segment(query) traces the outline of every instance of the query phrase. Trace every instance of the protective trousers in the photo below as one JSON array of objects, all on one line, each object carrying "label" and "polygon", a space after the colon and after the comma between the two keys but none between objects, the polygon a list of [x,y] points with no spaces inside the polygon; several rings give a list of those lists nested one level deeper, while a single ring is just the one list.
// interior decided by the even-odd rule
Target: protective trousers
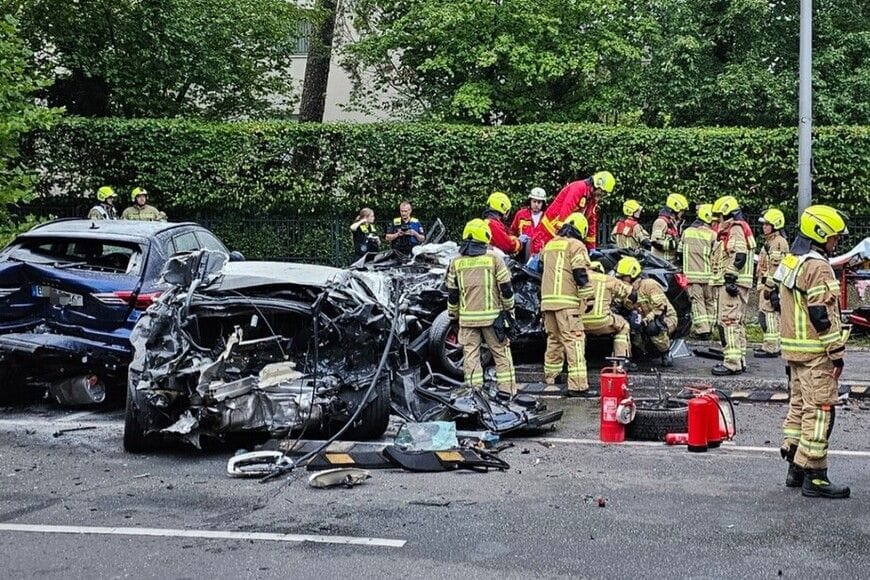
[{"label": "protective trousers", "polygon": [[587,374],[585,356],[585,335],[580,310],[576,308],[570,308],[554,311],[544,311],[544,327],[547,334],[547,346],[545,354],[544,367],[545,380],[551,381],[561,372],[564,359],[567,355],[568,371],[568,391],[584,391],[588,389]]},{"label": "protective trousers", "polygon": [[764,298],[764,289],[759,290],[759,323],[763,331],[763,337],[762,350],[769,353],[780,353],[780,335],[779,331],[780,319],[779,313],[775,311],[770,301]]},{"label": "protective trousers", "polygon": [[724,358],[723,365],[727,368],[734,371],[741,371],[745,366],[746,340],[743,323],[748,299],[748,289],[738,285],[738,296],[732,296],[727,293],[724,286],[720,286],[718,292],[719,321],[724,337]]},{"label": "protective trousers", "polygon": [[484,340],[492,354],[496,372],[496,382],[500,391],[514,396],[517,390],[515,373],[509,341],[499,341],[492,326],[480,327],[466,327],[460,326],[458,338],[460,344],[463,348],[464,379],[466,384],[474,388],[481,388],[484,384],[484,371],[481,361],[481,347]]},{"label": "protective trousers", "polygon": [[624,318],[618,315],[611,314],[605,322],[594,325],[586,324],[584,327],[584,333],[590,335],[614,335],[613,341],[613,357],[630,358],[631,354],[630,345],[630,326]]},{"label": "protective trousers", "polygon": [[790,395],[789,406],[783,426],[783,448],[787,451],[794,446],[798,447],[793,463],[805,469],[827,469],[827,458],[828,440],[833,427],[835,415],[834,406],[837,402],[838,385],[833,375],[834,367],[828,357],[823,355],[809,361],[801,362],[788,361],[788,366],[790,377]]},{"label": "protective trousers", "polygon": [[688,293],[691,301],[692,311],[692,333],[696,335],[711,333],[713,325],[716,323],[716,289],[706,283],[690,283],[688,287]]}]

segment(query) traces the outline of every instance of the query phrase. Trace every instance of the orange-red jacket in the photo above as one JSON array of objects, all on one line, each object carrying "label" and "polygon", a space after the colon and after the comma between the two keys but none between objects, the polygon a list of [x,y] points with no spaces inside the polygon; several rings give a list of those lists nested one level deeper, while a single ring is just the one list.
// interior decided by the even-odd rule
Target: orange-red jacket
[{"label": "orange-red jacket", "polygon": [[484,212],[484,218],[490,226],[491,236],[490,245],[499,249],[507,255],[513,255],[520,251],[522,245],[516,236],[511,235],[507,228],[502,220],[500,215],[494,212]]},{"label": "orange-red jacket", "polygon": [[592,249],[596,246],[598,214],[598,204],[592,194],[593,186],[592,178],[571,182],[558,193],[551,204],[547,207],[541,220],[542,230],[542,243],[544,244],[554,237],[565,220],[571,213],[582,212],[588,220],[588,229],[585,244],[588,249]]},{"label": "orange-red jacket", "polygon": [[542,218],[535,227],[532,215],[532,213],[529,207],[523,207],[517,211],[511,225],[511,233],[516,236],[525,235],[529,237],[531,241],[530,255],[534,255],[539,254],[544,245],[544,240],[541,233],[544,229],[542,225]]}]

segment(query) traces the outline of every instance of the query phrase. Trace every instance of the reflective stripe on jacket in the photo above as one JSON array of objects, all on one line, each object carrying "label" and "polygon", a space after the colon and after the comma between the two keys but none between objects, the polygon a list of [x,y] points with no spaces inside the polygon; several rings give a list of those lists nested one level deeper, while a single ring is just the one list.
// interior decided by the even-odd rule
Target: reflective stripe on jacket
[{"label": "reflective stripe on jacket", "polygon": [[458,315],[460,326],[473,327],[483,327],[491,325],[501,311],[514,309],[514,298],[505,299],[499,288],[500,284],[510,283],[511,279],[510,273],[503,259],[495,254],[491,249],[482,256],[460,256],[454,259],[448,267],[446,281],[448,291],[458,289],[459,293],[459,304],[448,303],[448,311]]},{"label": "reflective stripe on jacket", "polygon": [[[780,285],[781,317],[780,331],[783,358],[792,361],[807,361],[823,355],[834,361],[843,357],[848,334],[841,326],[840,297],[840,288],[830,264],[824,257],[814,253],[800,257],[789,254],[783,259],[776,277],[784,281]],[[812,323],[810,317],[810,306],[824,306],[830,326],[820,334]]]},{"label": "reflective stripe on jacket", "polygon": [[545,245],[541,255],[544,266],[541,287],[542,298],[541,305],[541,311],[554,311],[569,308],[585,308],[585,299],[591,295],[591,289],[589,285],[583,287],[582,291],[577,285],[574,276],[574,269],[586,269],[589,273],[590,261],[585,245],[577,239],[558,236]]},{"label": "reflective stripe on jacket", "polygon": [[756,272],[756,276],[760,285],[766,285],[773,289],[773,276],[784,256],[788,253],[789,249],[788,240],[779,232],[774,232],[766,238],[759,253],[759,258]]},{"label": "reflective stripe on jacket", "polygon": [[617,279],[594,271],[589,271],[590,284],[593,303],[586,306],[586,312],[582,316],[583,324],[592,327],[597,326],[606,322],[612,314],[611,304],[615,300],[622,302],[628,298],[632,291],[632,287],[628,284]]},{"label": "reflective stripe on jacket", "polygon": [[702,222],[697,225],[693,225],[685,229],[679,243],[679,250],[682,254],[682,269],[689,283],[709,283],[713,277],[713,271],[711,259],[716,238],[716,233],[711,228]]}]

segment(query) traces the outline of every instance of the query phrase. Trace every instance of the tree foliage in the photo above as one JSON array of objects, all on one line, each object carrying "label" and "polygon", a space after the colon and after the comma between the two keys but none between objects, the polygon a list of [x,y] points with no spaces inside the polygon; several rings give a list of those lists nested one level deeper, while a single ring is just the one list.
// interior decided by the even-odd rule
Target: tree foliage
[{"label": "tree foliage", "polygon": [[52,102],[66,106],[69,112],[94,116],[157,117],[192,115],[214,118],[253,117],[287,105],[293,93],[289,68],[295,42],[296,25],[301,12],[294,3],[281,0],[84,0],[77,2],[56,0],[9,0],[19,4],[25,37],[39,56],[43,69],[58,74],[54,89],[48,94]]},{"label": "tree foliage", "polygon": [[58,113],[36,103],[34,94],[47,83],[34,72],[30,52],[19,36],[17,30],[18,22],[9,14],[0,21],[0,161],[0,226],[5,230],[10,227],[6,206],[30,195],[35,183],[34,173],[22,162],[19,148],[22,137],[33,130],[46,128]]},{"label": "tree foliage", "polygon": [[[786,0],[475,0],[356,0],[350,14],[361,40],[348,46],[346,65],[363,79],[362,70],[375,74],[375,85],[357,84],[357,94],[362,101],[385,91],[394,96],[394,106],[414,116],[475,122],[598,121],[680,126],[706,125],[767,126],[794,125],[797,118],[799,3]],[[870,5],[860,0],[817,0],[814,19],[816,118],[821,124],[864,124],[870,117],[870,59]]]}]

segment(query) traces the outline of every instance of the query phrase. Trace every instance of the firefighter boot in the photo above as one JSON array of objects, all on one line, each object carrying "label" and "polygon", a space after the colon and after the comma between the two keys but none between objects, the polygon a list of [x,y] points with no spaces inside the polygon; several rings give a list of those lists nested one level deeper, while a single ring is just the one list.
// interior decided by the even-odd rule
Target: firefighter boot
[{"label": "firefighter boot", "polygon": [[850,487],[839,485],[830,482],[827,475],[827,469],[822,469],[816,470],[806,469],[802,489],[802,495],[806,497],[819,497],[835,499],[842,498],[848,498],[850,495]]},{"label": "firefighter boot", "polygon": [[785,482],[786,487],[793,488],[802,487],[804,480],[805,472],[803,468],[794,463],[794,457],[797,450],[797,446],[791,445],[788,450],[781,448],[780,451],[781,455],[789,464]]}]

